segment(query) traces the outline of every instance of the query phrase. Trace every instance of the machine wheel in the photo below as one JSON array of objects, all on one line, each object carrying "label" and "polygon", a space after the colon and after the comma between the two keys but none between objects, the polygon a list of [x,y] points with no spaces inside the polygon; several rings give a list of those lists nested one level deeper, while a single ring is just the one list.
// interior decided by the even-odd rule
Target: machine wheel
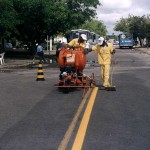
[{"label": "machine wheel", "polygon": [[94,73],[92,73],[91,78],[91,79],[90,83],[89,83],[91,87],[95,86],[96,84],[95,85],[94,80],[95,76],[94,78]]},{"label": "machine wheel", "polygon": [[[68,87],[64,87],[63,89],[63,93],[69,93],[70,89]],[[67,81],[65,81],[64,86],[67,86],[71,84]]]},{"label": "machine wheel", "polygon": [[63,93],[69,93],[69,88],[63,88]]}]

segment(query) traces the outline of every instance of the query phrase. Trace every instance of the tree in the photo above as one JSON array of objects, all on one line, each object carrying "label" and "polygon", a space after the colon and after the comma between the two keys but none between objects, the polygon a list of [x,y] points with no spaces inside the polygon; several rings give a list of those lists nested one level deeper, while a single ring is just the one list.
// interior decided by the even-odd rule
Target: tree
[{"label": "tree", "polygon": [[[0,3],[0,40],[1,41],[2,41],[2,43],[2,45],[0,47],[3,48],[4,46],[4,37],[8,42],[10,38],[13,37],[12,33],[16,31],[15,26],[18,22],[18,20],[16,18],[16,14],[13,8],[13,4],[12,1],[8,0],[1,0]],[[1,42],[0,42],[0,43],[1,45]]]},{"label": "tree", "polygon": [[[27,43],[30,43],[32,48],[31,50],[33,51],[34,50],[35,42],[43,42],[44,38],[45,40],[46,35],[51,35],[51,36],[62,30],[62,26],[61,23],[64,24],[63,19],[65,19],[65,14],[66,12],[64,7],[56,2],[55,4],[54,1],[44,1],[40,0],[36,1],[30,0],[23,0],[25,1],[19,0],[13,0],[14,8],[17,13],[17,17],[20,21],[16,26],[17,31],[18,31],[16,35],[17,39],[18,39]],[[60,14],[60,12],[64,12]]]},{"label": "tree", "polygon": [[114,30],[116,31],[129,32],[129,23],[127,18],[121,18],[118,22],[117,20]]},{"label": "tree", "polygon": [[99,4],[100,6],[100,4],[99,0],[81,0],[83,1],[79,0],[64,0],[66,1],[66,5],[68,12],[68,20],[69,18],[68,22],[70,25],[69,29],[73,28],[71,27],[80,28],[78,27],[86,21],[86,20],[90,20],[90,19],[95,17],[96,16],[96,12],[95,7],[96,9]]},{"label": "tree", "polygon": [[[6,18],[3,18],[5,23],[6,22],[10,22],[8,20],[14,21],[15,22],[9,25],[11,26],[7,28],[3,28],[7,25],[6,24],[2,25],[1,30],[3,29],[3,33],[7,33],[9,31],[8,28],[11,29],[10,35],[13,37],[15,36],[17,39],[22,41],[26,43],[30,43],[33,51],[35,43],[36,42],[40,42],[44,40],[46,36],[47,35],[51,36],[55,35],[59,33],[64,33],[69,29],[76,26],[77,27],[81,24],[82,24],[87,20],[93,18],[96,14],[95,8],[100,4],[99,0],[45,0],[12,0],[2,0],[5,2],[3,5],[7,6],[6,2],[10,4],[11,8],[7,10],[11,11],[6,13],[12,13],[11,17],[10,19]],[[2,15],[3,17],[3,13],[2,11]]]},{"label": "tree", "polygon": [[81,28],[89,30],[98,34],[102,36],[105,36],[107,32],[106,26],[102,23],[104,22],[95,19],[91,19],[93,20],[87,21],[83,24],[82,23]]},{"label": "tree", "polygon": [[141,47],[143,45],[142,40],[142,39],[147,38],[149,41],[150,37],[150,15],[145,16],[147,15],[145,15],[140,17],[141,16],[133,16],[129,15],[128,18],[121,18],[120,21],[117,21],[116,25],[114,29],[114,30],[119,31],[125,32],[129,32],[133,33],[133,34],[135,41],[138,37],[140,41],[140,43]]}]

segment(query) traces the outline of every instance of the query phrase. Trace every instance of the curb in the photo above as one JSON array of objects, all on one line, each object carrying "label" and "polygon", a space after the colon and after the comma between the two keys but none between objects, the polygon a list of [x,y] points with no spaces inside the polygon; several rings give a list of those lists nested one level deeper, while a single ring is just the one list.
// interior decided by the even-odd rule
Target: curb
[{"label": "curb", "polygon": [[[23,64],[9,65],[3,66],[5,65],[1,66],[0,67],[0,72],[1,70],[10,69],[33,69],[38,68],[38,63],[32,64],[34,63],[26,63],[28,64]],[[57,64],[53,63],[51,64],[43,64],[43,66],[41,67],[45,68],[49,68],[49,67],[53,68],[57,68],[58,67]]]},{"label": "curb", "polygon": [[29,67],[34,64],[28,64],[30,63],[26,64],[21,64],[9,65],[3,66],[5,65],[1,66],[0,65],[0,70],[3,69],[18,69],[22,68]]},{"label": "curb", "polygon": [[136,48],[135,46],[135,50],[140,52],[143,53],[150,55],[150,49],[148,48],[149,49],[145,48]]}]

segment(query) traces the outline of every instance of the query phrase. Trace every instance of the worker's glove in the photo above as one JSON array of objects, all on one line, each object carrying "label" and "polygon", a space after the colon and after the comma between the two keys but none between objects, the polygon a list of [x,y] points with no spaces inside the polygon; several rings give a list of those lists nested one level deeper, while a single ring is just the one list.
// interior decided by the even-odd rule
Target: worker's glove
[{"label": "worker's glove", "polygon": [[89,50],[88,48],[84,48],[84,54],[88,54]]},{"label": "worker's glove", "polygon": [[75,47],[73,46],[68,46],[68,49],[71,50],[75,50]]},{"label": "worker's glove", "polygon": [[58,48],[58,51],[62,50],[60,49],[62,48]]},{"label": "worker's glove", "polygon": [[111,54],[115,54],[116,52],[116,50],[113,50]]}]

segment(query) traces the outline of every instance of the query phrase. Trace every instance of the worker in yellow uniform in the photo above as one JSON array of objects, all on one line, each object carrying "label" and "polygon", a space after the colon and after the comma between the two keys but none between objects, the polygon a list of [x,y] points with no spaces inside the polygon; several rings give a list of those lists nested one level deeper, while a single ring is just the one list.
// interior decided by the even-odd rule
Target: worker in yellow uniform
[{"label": "worker in yellow uniform", "polygon": [[84,48],[85,48],[86,44],[86,41],[87,39],[85,34],[82,34],[78,37],[80,38],[76,38],[70,41],[67,45],[70,47],[80,47],[80,46]]},{"label": "worker in yellow uniform", "polygon": [[101,75],[103,82],[103,87],[108,88],[106,87],[110,87],[109,79],[110,73],[111,56],[111,55],[115,53],[115,49],[114,51],[112,44],[111,43],[107,43],[103,37],[100,37],[98,40],[98,44],[94,45],[90,51],[96,51],[98,55],[98,62],[100,65],[100,69]]}]

